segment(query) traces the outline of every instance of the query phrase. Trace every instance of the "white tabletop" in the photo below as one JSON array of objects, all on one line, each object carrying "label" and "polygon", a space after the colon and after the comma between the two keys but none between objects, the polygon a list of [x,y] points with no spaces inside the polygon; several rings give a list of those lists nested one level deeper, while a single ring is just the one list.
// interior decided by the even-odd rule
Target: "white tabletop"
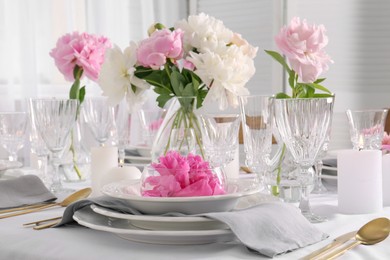
[{"label": "white tabletop", "polygon": [[[139,259],[270,259],[250,252],[238,242],[220,243],[201,245],[179,245],[181,246],[147,244],[128,241],[106,232],[93,230],[76,224],[58,228],[54,228],[38,231],[23,227],[21,224],[41,219],[60,216],[64,209],[59,207],[39,212],[0,220],[0,232],[1,236],[0,251],[0,259],[27,259],[31,260],[36,259]],[[328,239],[313,245],[273,258],[277,259],[298,259],[325,245],[340,234],[359,229],[363,224],[377,217],[390,217],[390,207],[385,207],[383,211],[374,214],[354,215],[344,215],[338,213],[337,204],[337,197],[335,193],[320,195],[312,195],[312,206],[315,213],[328,216],[329,221],[314,225],[330,235]],[[390,238],[374,246],[361,245],[343,255],[340,259],[390,259]],[[86,184],[75,184],[76,189]]]}]

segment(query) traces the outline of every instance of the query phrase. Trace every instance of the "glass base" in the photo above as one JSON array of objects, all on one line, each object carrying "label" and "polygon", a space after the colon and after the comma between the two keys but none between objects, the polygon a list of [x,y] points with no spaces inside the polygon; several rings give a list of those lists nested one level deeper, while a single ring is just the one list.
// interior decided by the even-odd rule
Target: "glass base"
[{"label": "glass base", "polygon": [[55,195],[65,195],[70,194],[76,191],[75,189],[67,188],[62,187],[64,186],[53,185],[50,187],[50,191]]},{"label": "glass base", "polygon": [[323,194],[328,192],[327,188],[321,183],[323,182],[317,182],[317,183],[314,188],[312,192],[310,193],[317,194]]},{"label": "glass base", "polygon": [[309,222],[314,223],[321,223],[327,221],[329,220],[327,218],[323,216],[319,216],[315,214],[314,214],[311,212],[302,212],[303,215]]}]

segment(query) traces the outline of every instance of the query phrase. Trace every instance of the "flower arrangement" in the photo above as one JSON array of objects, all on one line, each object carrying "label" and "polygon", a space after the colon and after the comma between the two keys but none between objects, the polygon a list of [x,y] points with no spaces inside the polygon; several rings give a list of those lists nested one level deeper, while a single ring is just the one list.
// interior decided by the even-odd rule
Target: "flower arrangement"
[{"label": "flower arrangement", "polygon": [[223,22],[205,14],[201,14],[189,16],[187,20],[183,20],[176,23],[175,27],[169,29],[159,23],[154,24],[149,30],[150,36],[137,44],[133,42],[122,52],[118,47],[108,50],[99,78],[99,84],[103,91],[103,95],[107,95],[113,104],[119,103],[122,98],[126,97],[129,104],[134,107],[141,102],[140,97],[145,89],[152,85],[155,92],[159,95],[157,99],[159,106],[163,107],[173,96],[197,96],[197,107],[201,107],[205,99],[211,102],[218,101],[220,109],[225,109],[229,105],[237,107],[238,103],[236,96],[250,94],[244,86],[254,74],[255,70],[253,59],[258,51],[238,34],[233,32],[224,26]]},{"label": "flower arrangement", "polygon": [[[332,96],[332,92],[319,83],[324,82],[325,78],[318,78],[322,73],[327,71],[329,67],[329,63],[334,63],[324,50],[328,43],[328,38],[325,33],[327,31],[323,25],[308,24],[306,20],[302,20],[298,17],[294,17],[291,21],[289,25],[283,27],[275,38],[275,43],[282,53],[287,59],[291,67],[291,69],[281,54],[274,51],[266,50],[265,52],[281,64],[289,76],[288,81],[292,91],[291,97],[285,93],[277,93],[276,98],[301,98],[324,97]],[[317,90],[323,93],[315,93]]]},{"label": "flower arrangement", "polygon": [[158,163],[152,163],[151,168],[159,174],[155,176],[147,176],[143,181],[142,186],[144,187],[142,191],[142,196],[157,197],[181,197],[204,196],[221,195],[225,193],[223,182],[214,174],[208,162],[204,161],[199,155],[188,154],[187,156],[183,156],[175,151],[169,151],[165,156],[161,156]]},{"label": "flower arrangement", "polygon": [[[51,50],[50,55],[54,60],[57,67],[64,76],[67,81],[74,81],[69,92],[69,98],[79,100],[80,106],[83,101],[86,93],[85,86],[81,86],[81,79],[85,76],[93,81],[97,81],[104,58],[106,49],[111,47],[111,43],[106,37],[93,35],[86,33],[73,32],[64,35],[57,40],[56,47]],[[70,151],[72,152],[73,168],[80,180],[83,177],[77,164],[77,159],[74,143],[73,131],[71,134],[71,142]],[[78,108],[77,117],[78,117],[79,110]]]},{"label": "flower arrangement", "polygon": [[[329,68],[329,64],[334,62],[324,50],[328,43],[328,39],[324,25],[308,24],[305,19],[302,20],[298,17],[294,17],[289,24],[281,28],[280,32],[275,38],[275,42],[282,54],[275,51],[265,50],[265,52],[282,65],[289,76],[288,81],[292,91],[291,96],[285,93],[277,93],[275,98],[310,98],[329,97],[333,96],[332,92],[321,84],[326,78],[319,78],[322,73],[326,72]],[[278,186],[281,180],[281,167],[286,149],[285,143],[282,148],[280,157],[278,163],[276,181],[277,186],[272,186],[271,190],[272,194],[277,195],[279,194]],[[286,61],[282,55],[286,57],[288,64]],[[315,93],[319,91],[322,93]]]},{"label": "flower arrangement", "polygon": [[165,135],[158,135],[157,142],[165,143],[165,147],[162,152],[152,152],[152,154],[165,154],[170,148],[170,144],[176,142],[180,144],[178,149],[188,145],[193,141],[174,140],[172,129],[189,129],[190,131],[184,130],[182,135],[194,136],[198,151],[203,155],[200,134],[199,124],[193,110],[201,107],[204,101],[210,103],[217,102],[220,109],[225,109],[229,106],[238,107],[237,96],[250,94],[245,85],[254,74],[255,70],[253,59],[258,51],[238,34],[233,32],[224,26],[223,22],[205,14],[191,15],[188,19],[179,21],[170,29],[159,23],[154,24],[148,31],[149,37],[137,43],[133,42],[122,52],[117,46],[108,51],[99,78],[99,84],[103,91],[103,95],[107,96],[112,104],[118,104],[125,96],[130,112],[136,111],[145,100],[143,92],[151,86],[158,95],[157,102],[160,107],[164,107],[170,99],[177,97],[180,109],[167,119],[168,123],[161,127]]}]

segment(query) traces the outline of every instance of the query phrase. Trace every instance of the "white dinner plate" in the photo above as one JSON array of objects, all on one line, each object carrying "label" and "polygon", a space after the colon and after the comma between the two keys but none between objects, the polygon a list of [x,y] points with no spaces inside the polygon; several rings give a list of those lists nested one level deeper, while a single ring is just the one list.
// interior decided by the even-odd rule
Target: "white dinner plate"
[{"label": "white dinner plate", "polygon": [[183,231],[172,231],[150,230],[146,230],[140,229],[132,225],[131,224],[130,220],[120,219],[112,217],[109,217],[95,213],[90,207],[85,207],[75,212],[73,216],[74,220],[81,225],[93,229],[113,233],[123,238],[128,240],[146,243],[161,244],[187,245],[192,244],[204,244],[218,242],[225,242],[233,240],[235,236],[230,229],[197,230]]},{"label": "white dinner plate", "polygon": [[171,212],[178,212],[186,214],[197,214],[211,212],[223,212],[232,210],[236,205],[239,198],[260,192],[260,185],[255,177],[254,179],[239,179],[229,182],[227,194],[222,195],[187,197],[145,197],[140,195],[140,180],[127,180],[108,184],[102,187],[102,193],[108,196],[125,200],[130,206],[144,213],[154,215],[159,215]]},{"label": "white dinner plate", "polygon": [[[132,145],[128,148],[131,149],[133,151],[134,151],[142,157],[151,157],[151,147],[144,145]],[[132,155],[134,154],[129,154]]]},{"label": "white dinner plate", "polygon": [[167,216],[145,215],[136,215],[121,213],[92,204],[91,207],[92,210],[97,213],[108,217],[112,217],[120,219],[125,219],[130,221],[132,225],[143,229],[152,230],[201,230],[224,229],[230,228],[225,224],[219,221],[214,220],[209,218],[198,216],[185,217],[175,216]]}]

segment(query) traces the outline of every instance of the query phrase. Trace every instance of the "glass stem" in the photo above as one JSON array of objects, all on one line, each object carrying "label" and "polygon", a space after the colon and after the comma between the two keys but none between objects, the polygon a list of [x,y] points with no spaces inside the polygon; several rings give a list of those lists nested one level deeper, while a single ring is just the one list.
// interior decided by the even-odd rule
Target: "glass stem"
[{"label": "glass stem", "polygon": [[54,173],[52,176],[52,184],[50,188],[53,192],[59,191],[62,189],[62,185],[60,175],[59,169],[60,161],[60,152],[52,152],[51,159],[54,172]]},{"label": "glass stem", "polygon": [[300,202],[299,207],[303,215],[310,214],[311,214],[311,208],[309,198],[309,194],[308,190],[309,190],[307,185],[302,185],[301,188],[302,192],[301,194],[301,198]]},{"label": "glass stem", "polygon": [[125,162],[125,149],[123,147],[119,147],[118,150],[119,163],[119,167],[123,167]]}]

